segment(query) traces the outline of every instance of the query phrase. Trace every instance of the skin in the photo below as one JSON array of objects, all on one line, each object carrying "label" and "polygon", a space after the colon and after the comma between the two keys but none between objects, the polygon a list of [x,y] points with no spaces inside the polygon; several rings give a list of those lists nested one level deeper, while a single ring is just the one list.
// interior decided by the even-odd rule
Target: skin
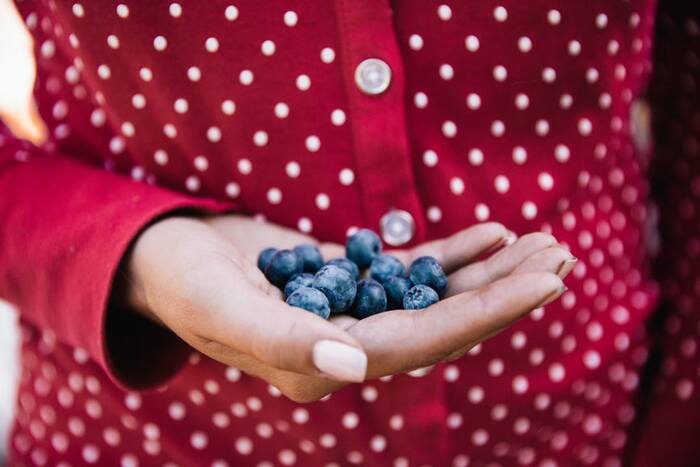
[{"label": "skin", "polygon": [[[321,339],[336,340],[362,349],[368,357],[366,380],[407,371],[459,357],[475,345],[503,329],[533,309],[558,298],[565,289],[557,272],[568,273],[574,257],[549,234],[529,233],[507,247],[508,230],[497,223],[478,224],[444,239],[428,242],[409,250],[389,251],[407,265],[418,256],[431,255],[439,261],[449,276],[449,286],[444,299],[427,309],[411,311],[393,310],[359,321],[347,316],[339,316],[327,321],[303,310],[285,305],[279,290],[267,282],[256,266],[257,255],[264,247],[291,248],[300,243],[312,243],[320,248],[324,258],[343,257],[344,247],[338,244],[322,243],[296,231],[234,214],[202,218],[170,217],[150,225],[137,239],[125,264],[127,280],[124,299],[130,308],[170,329],[197,350],[214,359],[262,379],[275,386],[287,397],[298,402],[315,401],[347,384],[321,375],[312,362],[312,346]],[[484,253],[497,251],[487,259],[477,261]]]}]

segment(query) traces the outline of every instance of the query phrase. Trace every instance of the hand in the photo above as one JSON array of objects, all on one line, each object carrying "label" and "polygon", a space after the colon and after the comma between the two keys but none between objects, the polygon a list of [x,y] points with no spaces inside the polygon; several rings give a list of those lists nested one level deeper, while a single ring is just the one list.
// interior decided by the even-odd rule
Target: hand
[{"label": "hand", "polygon": [[[170,217],[151,226],[137,240],[128,263],[130,282],[128,297],[131,306],[172,330],[202,353],[265,380],[295,401],[316,400],[348,383],[409,370],[459,356],[475,344],[496,333],[528,311],[559,296],[564,287],[556,272],[569,273],[571,255],[546,234],[529,234],[485,261],[473,261],[485,252],[503,245],[507,236],[506,228],[497,223],[480,224],[446,239],[427,243],[412,250],[391,251],[405,263],[420,255],[435,255],[451,276],[446,299],[422,311],[393,310],[359,321],[341,315],[329,322],[303,310],[286,306],[279,290],[270,285],[254,264],[258,251],[267,246],[283,248],[302,243],[318,243],[309,237],[288,229],[238,216],[227,215],[201,220]],[[323,243],[320,247],[326,259],[344,255],[343,246]]]}]

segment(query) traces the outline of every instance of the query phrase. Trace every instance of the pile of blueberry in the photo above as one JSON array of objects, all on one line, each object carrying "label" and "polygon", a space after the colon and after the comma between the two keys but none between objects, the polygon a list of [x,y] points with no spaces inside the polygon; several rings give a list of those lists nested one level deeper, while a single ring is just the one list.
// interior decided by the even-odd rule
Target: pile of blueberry
[{"label": "pile of blueberry", "polygon": [[[332,314],[348,312],[359,320],[390,309],[421,309],[436,303],[444,294],[447,287],[447,278],[436,258],[425,256],[415,259],[408,269],[394,256],[383,254],[381,242],[377,234],[367,229],[362,229],[348,238],[346,245],[346,258],[337,258],[324,262],[320,252],[314,245],[301,244],[292,250],[279,250],[275,248],[266,248],[259,255],[257,265],[271,283],[283,290],[286,303],[312,312],[326,319]],[[361,272],[369,268],[368,277],[360,279]]]}]

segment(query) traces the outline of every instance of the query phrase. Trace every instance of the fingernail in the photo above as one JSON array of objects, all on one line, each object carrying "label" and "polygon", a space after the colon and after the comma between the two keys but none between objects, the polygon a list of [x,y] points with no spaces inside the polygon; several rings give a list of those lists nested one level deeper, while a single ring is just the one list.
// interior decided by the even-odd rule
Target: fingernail
[{"label": "fingernail", "polygon": [[552,302],[560,297],[567,289],[569,288],[562,284],[553,292],[546,297],[536,306],[532,309],[542,307]]},{"label": "fingernail", "polygon": [[354,382],[361,382],[365,379],[367,367],[367,357],[365,353],[355,347],[337,341],[327,340],[321,340],[316,342],[313,348],[312,356],[315,367],[324,374],[336,380]]},{"label": "fingernail", "polygon": [[564,261],[561,265],[557,273],[558,276],[563,279],[572,271],[576,264],[578,260],[575,256]]},{"label": "fingernail", "polygon": [[506,246],[509,246],[516,242],[518,237],[517,236],[513,231],[509,230],[508,229],[504,242]]}]

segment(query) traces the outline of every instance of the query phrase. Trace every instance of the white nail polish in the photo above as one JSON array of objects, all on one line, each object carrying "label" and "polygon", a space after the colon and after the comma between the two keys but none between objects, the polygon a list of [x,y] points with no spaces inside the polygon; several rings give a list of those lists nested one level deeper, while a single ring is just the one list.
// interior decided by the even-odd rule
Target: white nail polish
[{"label": "white nail polish", "polygon": [[508,230],[504,242],[505,246],[509,246],[515,243],[518,239],[517,234],[510,230]]},{"label": "white nail polish", "polygon": [[365,353],[355,347],[337,341],[327,340],[320,340],[313,346],[312,356],[314,364],[319,371],[330,377],[341,381],[358,382],[364,381],[366,375],[367,365],[367,357]]}]

